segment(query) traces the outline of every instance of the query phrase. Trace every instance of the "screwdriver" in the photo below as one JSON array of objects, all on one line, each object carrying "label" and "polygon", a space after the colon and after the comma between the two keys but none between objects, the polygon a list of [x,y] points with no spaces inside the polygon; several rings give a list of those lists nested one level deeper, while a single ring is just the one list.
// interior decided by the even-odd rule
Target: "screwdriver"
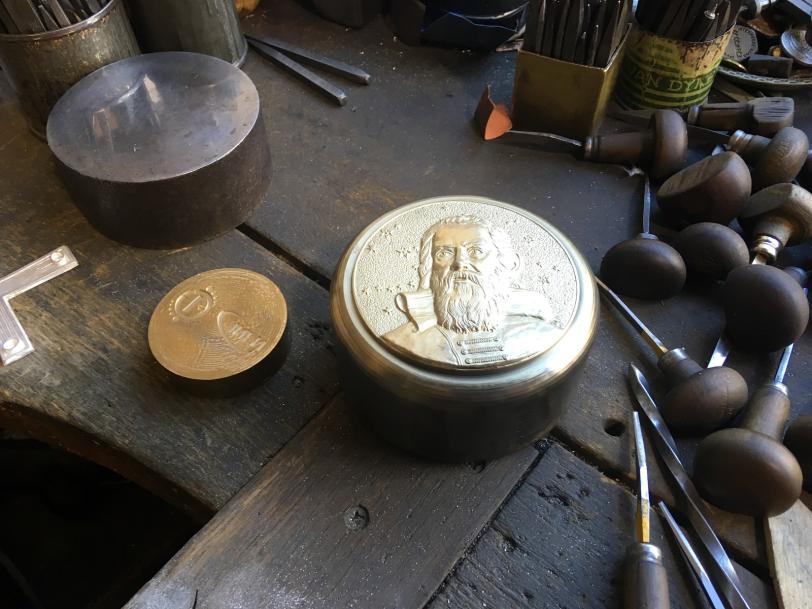
[{"label": "screwdriver", "polygon": [[645,450],[638,412],[633,412],[633,422],[638,473],[638,502],[636,518],[636,529],[637,541],[628,547],[625,563],[625,609],[669,609],[670,605],[666,573],[662,559],[662,553],[659,547],[651,543],[650,532],[650,514],[651,510]]}]

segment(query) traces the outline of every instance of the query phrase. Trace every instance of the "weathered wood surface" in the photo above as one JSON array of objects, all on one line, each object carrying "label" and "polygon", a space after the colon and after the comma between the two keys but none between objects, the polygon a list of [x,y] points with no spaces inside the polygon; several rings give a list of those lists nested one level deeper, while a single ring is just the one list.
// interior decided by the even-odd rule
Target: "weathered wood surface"
[{"label": "weathered wood surface", "polygon": [[[121,246],[98,235],[82,218],[57,180],[47,146],[29,134],[20,114],[12,110],[9,89],[1,82],[0,112],[4,125],[0,143],[0,251],[0,275],[13,270],[62,244],[68,244],[79,259],[79,267],[11,301],[37,351],[8,367],[0,368],[0,426],[14,427],[103,463],[204,518],[220,507],[337,392],[337,380],[328,332],[327,293],[320,287],[237,231],[194,248],[170,252],[140,250]],[[162,368],[152,358],[147,345],[147,326],[152,310],[167,290],[183,279],[203,270],[228,266],[247,267],[271,277],[284,292],[289,309],[291,351],[283,368],[261,388],[233,399],[200,399],[173,388]]]},{"label": "weathered wood surface", "polygon": [[[237,231],[202,246],[177,252],[146,252],[119,246],[98,236],[80,217],[55,179],[47,148],[28,134],[4,84],[0,86],[0,115],[5,119],[0,141],[0,243],[4,252],[2,270],[11,270],[64,241],[80,256],[80,268],[14,301],[39,351],[0,373],[0,425],[13,425],[102,462],[200,514],[220,507],[338,391],[329,343],[326,292]],[[396,41],[382,19],[357,32],[320,20],[290,0],[278,0],[246,20],[246,26],[368,68],[374,75],[370,88],[346,84],[351,100],[345,108],[334,108],[301,83],[251,54],[246,65],[262,96],[268,133],[274,154],[274,177],[266,204],[253,216],[246,233],[325,287],[341,251],[359,229],[382,212],[421,197],[457,192],[486,195],[522,205],[552,220],[573,239],[596,269],[606,248],[638,231],[641,184],[621,169],[583,163],[564,155],[480,141],[469,120],[485,82],[491,82],[502,100],[509,95],[514,57],[510,54],[484,54],[432,48],[409,48]],[[198,271],[222,265],[243,266],[269,274],[285,291],[293,327],[293,350],[284,369],[262,388],[235,400],[199,400],[174,391],[151,359],[146,346],[146,325],[154,305],[171,285]],[[631,406],[623,377],[627,361],[649,361],[623,323],[604,311],[597,339],[575,400],[554,435],[588,461],[628,482],[631,476],[627,431],[623,431]],[[634,303],[641,315],[670,345],[684,345],[700,360],[709,354],[722,323],[717,291],[693,286],[669,303]],[[495,482],[481,493],[447,474],[427,492],[440,520],[474,493],[472,512],[450,519],[439,533],[426,524],[420,535],[433,531],[439,539],[472,540],[526,469],[525,452],[499,462],[504,485]],[[390,561],[405,573],[398,587],[412,599],[426,598],[417,574],[406,580],[407,566],[432,560],[422,577],[438,583],[465,543],[428,557],[422,546],[401,542],[397,554],[365,572],[368,583],[391,574]],[[742,559],[765,564],[761,533],[752,521],[722,514],[716,520],[726,540]],[[416,462],[409,471],[386,481],[389,495],[409,498],[397,510],[422,509],[428,499],[411,491],[447,468]],[[339,557],[358,563],[370,548],[361,543],[326,559],[324,564],[299,565],[304,582],[342,569]],[[803,376],[811,353],[808,334],[800,343],[787,381],[796,395],[807,395],[812,380]],[[252,546],[291,559],[274,546],[283,533],[266,522],[276,515],[255,515],[253,526],[273,536],[273,545],[253,537]],[[336,487],[345,479],[363,480],[377,468],[355,459],[352,467],[334,473]],[[317,552],[324,524],[311,519],[300,532],[299,543]],[[762,379],[769,362],[740,358],[737,363],[752,379]],[[412,526],[406,517],[375,552]],[[273,472],[287,464],[284,451],[262,472]],[[325,434],[341,435],[344,422],[339,418]],[[251,488],[272,487],[275,481],[260,477]],[[654,493],[669,495],[655,474]],[[385,459],[407,459],[392,450]]]},{"label": "weathered wood surface", "polygon": [[[553,443],[439,591],[442,575],[450,569],[477,535],[478,529],[462,524],[475,514],[478,521],[497,509],[492,497],[506,494],[516,482],[515,466],[532,464],[536,451],[531,449],[480,468],[429,464],[399,453],[373,439],[339,399],[314,420],[132,599],[125,609],[159,609],[189,605],[196,595],[198,609],[221,607],[374,607],[399,609],[485,607],[620,607],[618,581],[625,548],[633,537],[634,499],[628,491]],[[680,561],[677,547],[667,540],[655,518],[655,541],[663,548],[670,577],[672,608],[693,607],[692,585]],[[771,609],[775,605],[769,586],[742,568],[743,584],[754,609]],[[368,509],[368,525],[355,529],[347,525],[345,511],[355,505]],[[441,496],[451,487],[457,500],[452,508]]]},{"label": "weathered wood surface", "polygon": [[[612,245],[639,232],[642,190],[640,177],[629,177],[622,168],[582,162],[568,155],[480,140],[470,120],[486,82],[493,85],[495,99],[510,99],[515,58],[511,53],[491,54],[430,47],[411,48],[396,41],[384,20],[379,19],[360,30],[350,30],[320,19],[292,0],[265,3],[243,24],[246,30],[259,34],[271,34],[307,48],[363,67],[372,74],[371,86],[352,85],[330,76],[348,91],[348,105],[338,109],[296,79],[250,53],[244,69],[256,81],[267,116],[266,127],[275,156],[275,182],[268,202],[247,223],[272,248],[290,255],[322,282],[328,281],[341,252],[362,227],[382,213],[413,200],[444,194],[478,194],[511,202],[542,215],[567,233],[596,270],[603,254]],[[603,311],[596,340],[573,404],[554,433],[590,460],[628,480],[633,474],[621,438],[606,432],[625,426],[631,407],[624,376],[627,361],[645,362],[644,368],[655,385],[659,376],[650,353],[611,312]],[[690,282],[685,291],[671,301],[654,303],[634,302],[635,308],[670,347],[684,346],[699,362],[707,360],[723,325],[719,287]],[[767,564],[761,529],[752,519],[715,511],[715,521],[735,554],[749,563]],[[799,342],[787,381],[792,392],[799,396],[812,392],[812,379],[802,374],[812,362],[812,339],[808,332]],[[762,382],[770,370],[770,360],[734,354],[731,362],[753,384]],[[798,124],[812,126],[812,104],[799,102]],[[689,466],[695,442],[689,439],[681,444]],[[655,475],[655,491],[670,498],[668,490]],[[800,402],[793,405],[793,416],[812,404]]]},{"label": "weathered wood surface", "polygon": [[[461,562],[427,609],[539,608],[598,609],[624,606],[622,597],[623,563],[626,548],[634,537],[635,497],[614,481],[588,466],[558,445],[553,444],[516,493],[506,503],[471,551]],[[662,549],[669,578],[669,590],[672,609],[689,609],[706,606],[698,603],[694,586],[667,525],[654,513],[652,519],[652,541]],[[739,569],[744,592],[754,609],[767,609],[775,606],[770,587],[744,569]]]},{"label": "weathered wood surface", "polygon": [[[340,397],[304,429],[131,600],[127,609],[157,609],[189,607],[197,594],[197,609],[266,607],[316,609],[345,607],[403,609],[423,607],[460,556],[539,454],[533,447],[482,466],[431,464],[397,451],[375,439]],[[348,517],[347,510],[358,506],[368,512],[368,523]]]},{"label": "weathered wood surface", "polygon": [[767,541],[770,558],[770,568],[780,609],[809,609],[812,605],[812,524],[812,495],[804,493],[805,502],[800,500],[785,513],[768,519],[766,523]]}]

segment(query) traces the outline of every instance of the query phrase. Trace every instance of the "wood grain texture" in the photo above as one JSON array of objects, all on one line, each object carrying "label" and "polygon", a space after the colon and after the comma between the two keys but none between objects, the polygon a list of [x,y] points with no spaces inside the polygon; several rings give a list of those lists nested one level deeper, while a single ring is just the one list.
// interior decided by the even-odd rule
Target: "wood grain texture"
[{"label": "wood grain texture", "polygon": [[[237,231],[195,247],[176,251],[148,251],[121,246],[98,235],[80,215],[57,180],[47,146],[29,134],[21,116],[12,106],[7,85],[0,81],[0,112],[4,125],[0,143],[0,244],[0,275],[17,268],[63,243],[69,245],[79,259],[79,267],[11,301],[35,346],[35,353],[0,371],[0,426],[13,427],[101,462],[203,518],[219,508],[337,392],[337,378],[329,335],[326,291]],[[284,292],[289,310],[291,350],[284,368],[260,388],[232,399],[202,399],[181,392],[170,383],[167,374],[152,358],[147,345],[147,325],[153,309],[168,289],[195,273],[218,267],[244,267],[270,276]]]},{"label": "wood grain texture", "polygon": [[[791,509],[780,515],[767,519],[765,526],[767,531],[771,573],[781,609],[809,609],[812,605],[812,529],[812,510],[799,499]],[[806,504],[812,504],[812,496],[805,492]]]},{"label": "wood grain texture", "polygon": [[[132,599],[126,609],[187,608],[197,594],[197,609],[267,607],[309,609],[340,607],[416,609],[423,607],[449,570],[539,454],[533,447],[483,466],[432,464],[402,453],[376,439],[339,397],[303,430]],[[367,526],[347,527],[345,510],[361,505],[369,514]]]},{"label": "wood grain texture", "polygon": [[[623,561],[627,547],[634,537],[635,498],[624,488],[580,460],[557,444],[553,444],[497,516],[429,605],[428,609],[580,608],[601,609],[624,606],[622,596]],[[669,590],[672,609],[689,609],[706,606],[699,602],[676,545],[659,517],[653,514],[652,540],[662,549],[669,580]],[[753,609],[767,609],[775,606],[769,586],[742,567],[739,571],[745,591]]]},{"label": "wood grain texture", "polygon": [[[271,204],[258,210],[248,223],[256,233],[327,280],[343,249],[367,223],[393,208],[421,198],[450,194],[477,194],[510,202],[544,216],[571,238],[595,270],[610,246],[639,232],[643,182],[618,167],[579,161],[569,155],[496,142],[483,142],[471,119],[485,85],[491,84],[495,101],[509,101],[512,92],[514,55],[505,53],[482,53],[432,47],[409,47],[395,40],[384,19],[376,19],[360,30],[351,30],[319,19],[293,0],[265,2],[244,24],[245,30],[260,35],[274,35],[317,52],[358,65],[372,74],[370,87],[342,83],[350,97],[346,108],[335,108],[299,82],[250,53],[244,69],[257,84],[264,107],[277,118],[265,122],[272,150],[285,152],[275,157],[276,185]],[[631,407],[624,376],[627,361],[646,362],[645,371],[655,383],[659,376],[651,356],[623,323],[605,309],[602,314],[597,337],[571,408],[553,433],[602,468],[630,480],[633,472],[620,439],[604,431],[627,421]],[[682,294],[665,302],[632,302],[634,307],[669,346],[683,346],[699,361],[706,361],[723,326],[718,286],[690,281]],[[752,519],[716,511],[715,523],[733,552],[747,562],[767,564],[762,532]],[[789,389],[799,395],[812,391],[812,379],[801,373],[812,363],[812,336],[808,332],[799,342],[788,377]],[[732,363],[753,386],[768,377],[771,360],[735,354]],[[812,126],[812,104],[799,104],[798,124]],[[680,444],[689,468],[696,440],[689,440]],[[655,491],[668,498],[669,491],[655,479]],[[798,402],[793,414],[812,408],[812,404]],[[609,120],[604,130],[629,129]]]}]

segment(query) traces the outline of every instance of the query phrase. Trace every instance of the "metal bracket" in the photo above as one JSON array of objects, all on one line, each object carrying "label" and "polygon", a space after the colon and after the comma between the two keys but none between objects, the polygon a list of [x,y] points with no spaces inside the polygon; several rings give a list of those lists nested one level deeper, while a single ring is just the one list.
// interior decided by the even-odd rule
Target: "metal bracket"
[{"label": "metal bracket", "polygon": [[20,322],[15,315],[10,303],[11,299],[78,266],[78,261],[67,246],[62,246],[4,277],[0,278],[0,360],[4,366],[12,363],[33,352],[34,348]]}]

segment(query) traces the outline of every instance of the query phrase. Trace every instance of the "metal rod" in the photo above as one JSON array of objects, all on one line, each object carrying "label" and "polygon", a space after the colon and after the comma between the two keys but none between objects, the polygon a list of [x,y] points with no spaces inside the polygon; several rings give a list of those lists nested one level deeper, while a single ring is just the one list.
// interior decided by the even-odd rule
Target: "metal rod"
[{"label": "metal rod", "polygon": [[708,362],[707,368],[719,367],[724,365],[730,353],[730,346],[724,335],[721,335]]},{"label": "metal rod", "polygon": [[644,186],[643,209],[643,221],[642,225],[644,234],[650,234],[651,195],[650,183],[647,173],[644,176]]},{"label": "metal rod", "polygon": [[641,410],[654,433],[655,446],[675,485],[690,523],[712,560],[709,566],[712,578],[726,600],[730,609],[751,609],[740,590],[741,584],[733,565],[709,522],[709,518],[705,504],[685,470],[678,456],[676,445],[651,395],[644,374],[632,364],[629,364],[628,378],[632,392]]},{"label": "metal rod", "polygon": [[666,354],[669,350],[656,335],[653,334],[647,327],[615,293],[598,278],[596,277],[596,283],[603,294],[613,305],[634,327],[647,344],[654,350],[658,357]]},{"label": "metal rod", "polygon": [[692,570],[703,589],[713,609],[726,609],[725,606],[695,550],[691,542],[679,526],[665,503],[659,501],[658,506],[662,513],[680,548],[683,557]]},{"label": "metal rod", "polygon": [[336,74],[358,83],[368,85],[371,78],[370,74],[361,69],[346,63],[316,54],[304,49],[270,37],[257,37],[246,34],[246,39],[253,42],[271,47],[295,58]]},{"label": "metal rod", "polygon": [[645,543],[650,543],[650,500],[648,472],[645,449],[639,415],[636,411],[632,411],[633,423],[636,452],[638,488],[637,529],[638,537],[638,541]]},{"label": "metal rod", "polygon": [[779,361],[774,378],[774,382],[778,383],[782,383],[786,373],[793,349],[794,344],[790,344],[783,350],[782,355]]},{"label": "metal rod", "polygon": [[347,94],[342,90],[270,46],[259,44],[251,40],[247,41],[257,53],[281,66],[313,86],[328,97],[340,105],[346,105]]}]

